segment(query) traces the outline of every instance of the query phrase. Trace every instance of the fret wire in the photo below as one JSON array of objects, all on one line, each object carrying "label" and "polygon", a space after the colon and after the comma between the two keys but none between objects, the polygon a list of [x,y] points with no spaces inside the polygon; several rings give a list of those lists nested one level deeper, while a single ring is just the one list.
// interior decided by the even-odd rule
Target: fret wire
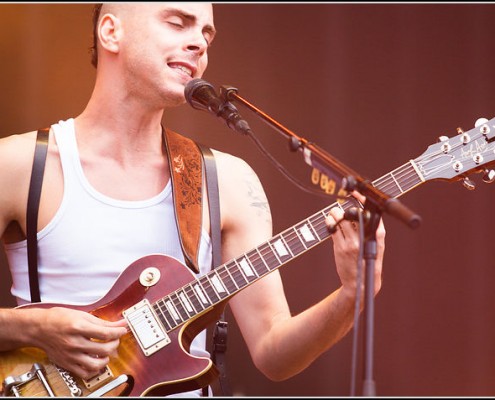
[{"label": "fret wire", "polygon": [[382,177],[381,177],[374,181],[373,182],[374,185],[378,185],[381,184],[381,181],[391,179],[388,177],[392,174],[396,173],[398,174],[403,171],[407,171],[405,172],[411,171],[415,172],[410,163],[408,163],[399,167],[387,174]]},{"label": "fret wire", "polygon": [[272,242],[277,240],[277,239],[279,235],[276,236],[267,242],[271,250],[277,261],[277,264],[282,264],[282,262],[280,258],[277,253],[273,247]]},{"label": "fret wire", "polygon": [[283,242],[285,246],[288,250],[290,254],[291,259],[292,258],[294,257],[294,253],[293,253],[291,248],[288,243],[285,237],[285,235],[281,235],[280,238],[281,236],[281,241]]},{"label": "fret wire", "polygon": [[193,285],[193,288],[195,293],[198,297],[199,301],[200,301],[205,310],[213,304],[211,300],[205,290],[200,280],[202,278],[198,278]]},{"label": "fret wire", "polygon": [[217,267],[216,269],[218,274],[219,274],[221,281],[223,282],[226,289],[229,294],[235,292],[237,288],[238,289],[237,285],[231,276],[227,268],[223,267]]},{"label": "fret wire", "polygon": [[387,183],[386,185],[379,186],[375,186],[377,187],[383,192],[388,195],[392,197],[397,197],[402,194],[404,193],[404,191],[395,177],[391,174],[390,173],[390,178]]},{"label": "fret wire", "polygon": [[193,316],[197,313],[194,307],[194,306],[189,299],[184,290],[178,290],[177,292],[177,296],[183,308],[187,315],[188,319]]},{"label": "fret wire", "polygon": [[198,313],[204,310],[205,308],[199,298],[192,285],[193,284],[190,284],[186,286],[186,290],[188,293],[187,295],[193,304],[197,312]]},{"label": "fret wire", "polygon": [[[229,295],[230,293],[227,289],[223,283],[223,282],[218,273],[219,271],[216,267],[212,272],[208,274],[208,277],[212,283],[214,289],[219,298],[219,299],[223,299]],[[220,287],[219,287],[213,283],[213,281],[217,283]],[[222,290],[219,289],[224,289]]]},{"label": "fret wire", "polygon": [[203,308],[190,284],[185,286],[183,290],[184,294],[190,303],[194,310],[194,315],[196,315],[200,313],[203,309]]},{"label": "fret wire", "polygon": [[312,222],[311,223],[311,224],[314,229],[318,234],[319,239],[320,238],[325,238],[329,236],[330,236],[330,234],[327,227],[325,223],[326,215],[325,213],[321,212],[320,215],[316,215],[312,217],[309,218],[316,221]]},{"label": "fret wire", "polygon": [[404,182],[403,186],[405,190],[404,189],[404,193],[410,190],[423,182],[423,181],[417,171],[411,163],[410,168],[411,173],[407,174],[407,179],[404,178],[405,175],[402,175],[401,178]]},{"label": "fret wire", "polygon": [[312,230],[313,234],[317,239],[319,243],[321,240],[321,238],[316,231],[313,226],[310,220],[311,217],[304,220],[306,221],[306,225],[309,226],[309,229]]},{"label": "fret wire", "polygon": [[264,258],[260,252],[258,248],[256,248],[256,252],[259,254],[259,258],[260,258],[262,262],[265,266],[267,270],[267,272],[271,272],[271,269],[270,268],[264,259]]},{"label": "fret wire", "polygon": [[268,243],[264,243],[262,247],[261,249],[260,247],[260,252],[262,256],[270,270],[271,272],[277,265],[278,267],[278,261],[276,257]]},{"label": "fret wire", "polygon": [[266,266],[263,261],[261,256],[257,249],[253,249],[255,250],[252,250],[246,254],[250,261],[253,268],[258,276],[262,276],[266,274]]},{"label": "fret wire", "polygon": [[229,271],[230,271],[232,276],[233,276],[236,283],[239,288],[246,286],[248,282],[240,270],[239,266],[238,265],[235,261],[236,260],[232,260],[229,264]]},{"label": "fret wire", "polygon": [[245,271],[244,269],[238,261],[238,259],[235,259],[234,262],[235,262],[237,266],[239,271],[243,277],[246,282],[246,283],[250,283],[256,277],[248,276],[247,276]]},{"label": "fret wire", "polygon": [[209,296],[212,301],[212,304],[216,304],[221,298],[217,292],[216,289],[210,279],[210,274],[208,274],[203,277],[207,282],[209,287],[209,288],[206,288],[206,292],[209,289]]},{"label": "fret wire", "polygon": [[[246,260],[249,265],[250,269],[253,271],[254,275],[255,275],[253,279],[258,279],[260,275],[259,276],[258,272],[253,264],[251,257],[247,254],[249,253],[244,253],[243,259]],[[251,279],[250,277],[249,279]]]},{"label": "fret wire", "polygon": [[176,290],[176,291],[169,293],[168,297],[170,301],[171,307],[172,305],[174,309],[182,321],[183,322],[188,319],[189,315],[189,313],[186,309],[181,299],[179,294],[181,289]]},{"label": "fret wire", "polygon": [[[398,197],[408,191],[422,182],[419,178],[417,172],[411,163],[408,163],[403,166],[396,169],[388,174],[388,175],[377,180],[375,186],[380,188],[385,193],[394,197]],[[394,185],[400,190],[397,192],[390,189],[390,177],[394,180]],[[382,182],[386,179],[389,181],[387,185]]]},{"label": "fret wire", "polygon": [[170,312],[171,316],[174,320],[174,322],[178,325],[184,321],[177,307],[173,298],[174,293],[167,295],[169,301],[165,301],[165,305],[166,309]]},{"label": "fret wire", "polygon": [[170,330],[176,327],[177,326],[173,317],[165,305],[164,297],[163,299],[156,303],[158,305],[162,315],[166,318],[167,323],[170,328]]},{"label": "fret wire", "polygon": [[225,271],[227,272],[230,277],[236,288],[236,289],[240,289],[240,287],[238,286],[236,281],[232,275],[230,271],[230,268],[226,267],[225,266]]},{"label": "fret wire", "polygon": [[379,186],[381,187],[389,183],[390,181],[390,176],[391,172],[390,172],[372,182],[374,186]]},{"label": "fret wire", "polygon": [[290,253],[291,258],[293,258],[300,254],[300,249],[304,250],[304,246],[301,246],[301,243],[298,236],[296,232],[291,228],[290,230],[285,233],[287,234],[282,235],[283,240],[288,249]]},{"label": "fret wire", "polygon": [[182,303],[178,295],[177,291],[170,295],[172,301],[172,305],[173,305],[180,318],[183,322],[188,319],[189,316]]},{"label": "fret wire", "polygon": [[295,225],[294,228],[293,228],[295,232],[299,239],[299,240],[302,244],[305,250],[309,249],[308,248],[306,245],[305,240],[302,239],[304,238],[302,238],[300,233],[299,232],[299,231]]},{"label": "fret wire", "polygon": [[155,313],[158,317],[164,326],[165,326],[166,330],[171,330],[172,327],[171,326],[167,320],[166,317],[157,302],[153,306],[154,311],[155,309]]},{"label": "fret wire", "polygon": [[209,301],[210,305],[215,304],[217,300],[213,296],[217,297],[215,291],[211,288],[211,284],[207,277],[207,275],[203,275],[198,281],[203,293],[206,295]]}]

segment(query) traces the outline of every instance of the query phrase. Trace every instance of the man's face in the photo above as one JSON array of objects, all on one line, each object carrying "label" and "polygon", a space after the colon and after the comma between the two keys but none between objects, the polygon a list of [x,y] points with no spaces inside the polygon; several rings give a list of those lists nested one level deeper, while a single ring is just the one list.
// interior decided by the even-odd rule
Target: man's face
[{"label": "man's face", "polygon": [[160,94],[161,98],[175,104],[184,102],[184,87],[192,78],[201,78],[208,64],[208,57],[207,50],[215,35],[212,5],[208,3],[177,3],[128,3],[117,6],[109,5],[109,10],[114,9],[116,15],[120,20],[122,32],[119,45],[120,61],[126,74],[128,87],[141,92],[145,90],[153,90]]}]

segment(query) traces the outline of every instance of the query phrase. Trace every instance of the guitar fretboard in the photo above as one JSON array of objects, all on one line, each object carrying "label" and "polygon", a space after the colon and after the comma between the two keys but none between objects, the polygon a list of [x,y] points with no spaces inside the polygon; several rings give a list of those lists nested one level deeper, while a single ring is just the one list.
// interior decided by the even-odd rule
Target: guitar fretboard
[{"label": "guitar fretboard", "polygon": [[[207,274],[193,281],[159,300],[153,304],[154,311],[167,331],[171,331],[184,323],[228,298],[322,242],[330,236],[325,220],[331,208],[338,206],[344,210],[356,205],[352,200],[346,200],[342,202],[336,202],[270,239],[266,242],[235,259],[215,268]],[[375,187],[391,197],[398,197],[420,184],[422,180],[413,162],[411,161],[373,182]]]}]

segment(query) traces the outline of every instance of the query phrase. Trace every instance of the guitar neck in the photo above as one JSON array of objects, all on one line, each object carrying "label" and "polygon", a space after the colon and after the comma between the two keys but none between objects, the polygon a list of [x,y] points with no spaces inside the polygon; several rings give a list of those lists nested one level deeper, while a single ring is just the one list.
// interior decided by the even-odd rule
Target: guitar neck
[{"label": "guitar neck", "polygon": [[[230,297],[300,255],[311,249],[331,236],[324,221],[331,208],[338,206],[344,210],[356,204],[350,199],[343,202],[336,202],[270,239],[270,240],[251,250],[241,256],[215,268],[207,274],[195,280],[157,301],[153,306],[154,310],[166,329],[170,331],[182,324]],[[422,183],[423,180],[414,162],[411,161],[389,173],[373,182],[375,187],[391,197],[398,197]]]}]

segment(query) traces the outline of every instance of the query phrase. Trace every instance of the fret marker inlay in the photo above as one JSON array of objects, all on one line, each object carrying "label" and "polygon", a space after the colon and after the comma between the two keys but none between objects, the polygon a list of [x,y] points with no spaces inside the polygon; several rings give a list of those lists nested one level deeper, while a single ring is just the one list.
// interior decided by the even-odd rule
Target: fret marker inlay
[{"label": "fret marker inlay", "polygon": [[300,232],[304,239],[308,242],[315,240],[315,238],[306,224],[300,229]]},{"label": "fret marker inlay", "polygon": [[240,262],[239,264],[246,275],[247,276],[254,276],[254,274],[251,268],[245,258],[243,258]]},{"label": "fret marker inlay", "polygon": [[219,276],[213,275],[211,278],[213,284],[217,291],[217,292],[221,293],[226,291],[224,287],[218,277]]},{"label": "fret marker inlay", "polygon": [[180,320],[180,319],[179,315],[178,315],[170,301],[167,301],[166,304],[166,306],[169,312],[175,319],[176,320]]},{"label": "fret marker inlay", "polygon": [[179,295],[186,308],[189,313],[192,313],[194,311],[188,299],[184,294],[182,291]]},{"label": "fret marker inlay", "polygon": [[199,285],[194,285],[194,288],[199,297],[203,303],[204,304],[210,304],[204,295],[204,294],[202,290]]},{"label": "fret marker inlay", "polygon": [[278,239],[275,243],[274,241],[274,246],[279,256],[286,256],[289,254],[281,239]]}]

